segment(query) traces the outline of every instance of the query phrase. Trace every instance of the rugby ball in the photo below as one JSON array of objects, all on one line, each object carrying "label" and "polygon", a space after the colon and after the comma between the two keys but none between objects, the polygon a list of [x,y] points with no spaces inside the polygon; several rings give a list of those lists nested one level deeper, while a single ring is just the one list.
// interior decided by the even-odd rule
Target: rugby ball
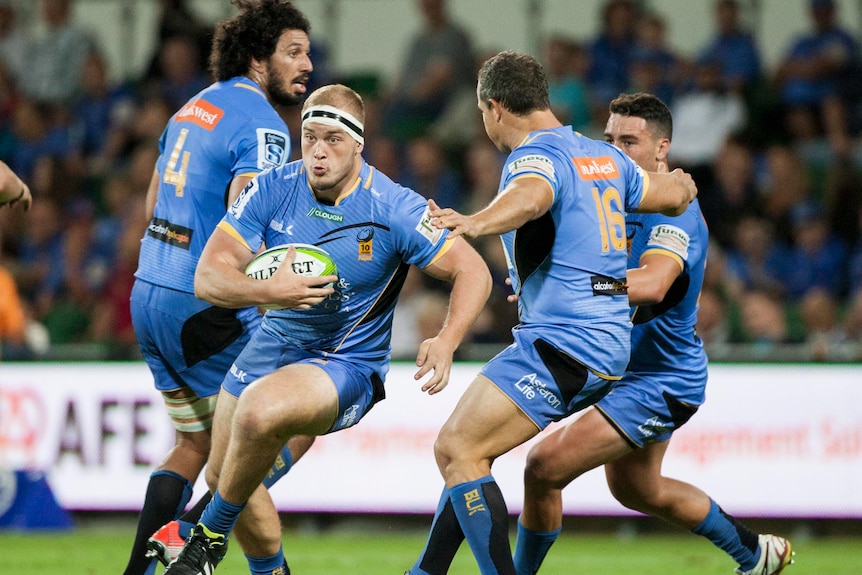
[{"label": "rugby ball", "polygon": [[[295,243],[278,245],[268,249],[255,256],[247,266],[244,272],[248,277],[261,280],[269,279],[285,260],[288,250],[291,245],[296,248],[296,255],[292,266],[293,272],[299,275],[310,277],[317,277],[329,275],[337,275],[337,269],[336,265],[327,252],[321,248],[308,244]],[[276,309],[276,306],[260,306],[269,309]]]}]

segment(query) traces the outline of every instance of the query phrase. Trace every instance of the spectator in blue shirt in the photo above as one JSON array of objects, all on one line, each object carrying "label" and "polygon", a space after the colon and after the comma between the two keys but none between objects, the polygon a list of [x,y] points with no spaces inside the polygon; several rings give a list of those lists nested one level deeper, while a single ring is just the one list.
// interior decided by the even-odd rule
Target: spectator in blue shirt
[{"label": "spectator in blue shirt", "polygon": [[745,93],[760,80],[761,72],[761,59],[758,46],[752,34],[743,28],[740,21],[740,9],[738,0],[717,0],[714,5],[716,33],[710,43],[701,51],[700,60],[716,62],[720,65],[722,82],[725,89],[739,93]]}]

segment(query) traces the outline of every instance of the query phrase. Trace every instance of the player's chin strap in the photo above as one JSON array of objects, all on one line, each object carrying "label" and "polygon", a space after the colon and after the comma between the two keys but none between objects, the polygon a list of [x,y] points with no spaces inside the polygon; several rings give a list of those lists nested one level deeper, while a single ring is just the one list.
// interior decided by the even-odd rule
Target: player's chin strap
[{"label": "player's chin strap", "polygon": [[364,144],[364,127],[362,123],[351,114],[335,107],[327,105],[316,105],[308,108],[302,115],[302,123],[303,128],[307,122],[315,122],[338,127],[344,130],[354,139],[360,144]]}]

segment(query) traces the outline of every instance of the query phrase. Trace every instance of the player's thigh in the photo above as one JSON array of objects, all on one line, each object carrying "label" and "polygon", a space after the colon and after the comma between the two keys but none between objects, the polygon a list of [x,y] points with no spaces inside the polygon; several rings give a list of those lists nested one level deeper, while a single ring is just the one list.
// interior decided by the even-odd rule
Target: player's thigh
[{"label": "player's thigh", "polygon": [[574,416],[571,421],[547,434],[531,448],[527,456],[525,474],[527,480],[539,481],[563,487],[576,478],[588,471],[628,453],[632,449],[616,429],[593,407],[589,407],[581,413]]},{"label": "player's thigh", "polygon": [[469,386],[458,402],[454,410],[440,431],[435,446],[438,461],[448,461],[462,459],[473,460],[492,460],[527,441],[538,433],[539,429],[496,385],[482,375],[478,375]]},{"label": "player's thigh", "polygon": [[319,366],[308,363],[296,363],[281,367],[276,371],[254,381],[240,396],[236,412],[237,423],[245,422],[261,429],[273,429],[287,437],[298,434],[320,435],[328,431],[335,420],[338,408],[338,394],[335,384],[326,371]]},{"label": "player's thigh", "polygon": [[641,448],[635,449],[622,457],[606,464],[605,469],[608,485],[612,493],[619,499],[624,499],[628,497],[636,497],[640,499],[659,490],[662,482],[661,470],[663,459],[670,442],[670,440],[649,444]]}]

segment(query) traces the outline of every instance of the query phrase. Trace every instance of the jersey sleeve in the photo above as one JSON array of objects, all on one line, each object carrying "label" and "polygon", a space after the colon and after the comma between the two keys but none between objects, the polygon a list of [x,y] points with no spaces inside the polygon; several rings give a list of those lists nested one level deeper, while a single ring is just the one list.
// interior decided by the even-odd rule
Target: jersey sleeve
[{"label": "jersey sleeve", "polygon": [[250,120],[246,119],[244,128],[239,130],[231,143],[232,152],[235,159],[232,168],[233,176],[252,175],[286,164],[290,157],[290,140],[285,126],[275,121]]},{"label": "jersey sleeve", "polygon": [[529,144],[515,149],[508,157],[503,173],[502,190],[514,180],[525,177],[539,178],[547,182],[551,188],[556,200],[559,181],[558,168],[555,163],[555,156],[547,152],[543,147]]},{"label": "jersey sleeve", "polygon": [[264,235],[271,220],[272,212],[271,196],[268,192],[270,179],[263,174],[252,179],[241,192],[235,201],[229,208],[218,227],[248,247],[253,252],[257,252],[264,240]]},{"label": "jersey sleeve", "polygon": [[689,261],[699,260],[702,247],[699,243],[691,241],[693,237],[697,237],[698,231],[698,223],[690,212],[678,217],[671,217],[658,214],[652,214],[643,221],[647,224],[644,231],[645,235],[645,246],[641,256],[651,253],[661,253],[676,260],[680,265],[682,269],[686,269]]},{"label": "jersey sleeve", "polygon": [[609,145],[613,149],[616,154],[616,162],[619,167],[619,175],[623,181],[625,204],[626,211],[633,211],[637,209],[643,198],[648,193],[649,181],[647,173],[643,170],[630,158],[617,148]]},{"label": "jersey sleeve", "polygon": [[427,201],[417,193],[405,188],[402,197],[397,198],[390,223],[397,251],[401,254],[402,261],[423,268],[431,264],[446,244],[449,230],[442,230],[432,227],[428,213]]}]

